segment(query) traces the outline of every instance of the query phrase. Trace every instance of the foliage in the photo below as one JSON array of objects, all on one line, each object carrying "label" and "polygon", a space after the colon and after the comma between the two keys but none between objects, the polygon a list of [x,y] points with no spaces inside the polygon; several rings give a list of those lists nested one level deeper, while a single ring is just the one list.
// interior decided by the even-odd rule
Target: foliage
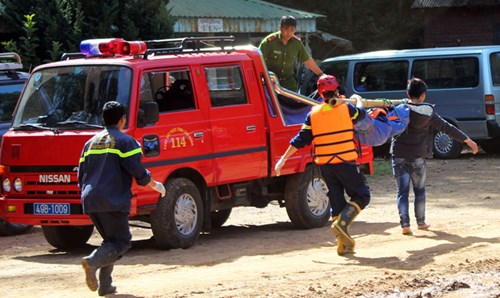
[{"label": "foliage", "polygon": [[23,29],[25,32],[25,36],[21,36],[19,39],[21,53],[24,53],[24,56],[22,60],[25,68],[30,70],[33,65],[39,65],[40,60],[37,56],[36,50],[38,47],[39,38],[35,34],[38,29],[36,27],[36,23],[34,20],[35,14],[25,15],[25,19],[26,19],[23,23]]},{"label": "foliage", "polygon": [[[84,39],[111,37],[121,37],[127,40],[168,38],[173,35],[173,20],[166,7],[168,0],[102,0],[98,1],[90,0],[23,0],[21,6],[19,0],[2,0],[0,7],[0,16],[12,32],[12,36],[21,36],[14,40],[2,42],[2,50],[17,49],[24,61],[35,66],[40,63],[57,60],[62,52],[78,52],[80,41]],[[26,23],[30,26],[28,28],[20,26]],[[26,21],[25,17],[30,15],[31,19]]]}]

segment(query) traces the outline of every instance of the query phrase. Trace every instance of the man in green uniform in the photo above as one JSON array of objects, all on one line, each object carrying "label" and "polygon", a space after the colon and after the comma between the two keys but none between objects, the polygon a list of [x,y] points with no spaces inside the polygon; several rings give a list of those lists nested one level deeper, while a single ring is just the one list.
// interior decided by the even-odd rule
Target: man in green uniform
[{"label": "man in green uniform", "polygon": [[298,61],[305,64],[309,69],[319,76],[323,74],[321,70],[316,63],[310,56],[299,37],[295,36],[297,22],[293,16],[282,16],[280,23],[280,31],[268,35],[261,43],[259,47],[262,52],[265,61],[269,70],[277,75],[281,86],[292,91],[297,91],[298,86],[294,76],[295,62]]}]

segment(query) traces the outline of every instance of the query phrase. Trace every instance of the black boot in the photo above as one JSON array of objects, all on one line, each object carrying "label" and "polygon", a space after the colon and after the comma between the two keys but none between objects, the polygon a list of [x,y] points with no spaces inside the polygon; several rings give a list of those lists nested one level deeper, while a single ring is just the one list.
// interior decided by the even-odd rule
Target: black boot
[{"label": "black boot", "polygon": [[339,246],[337,251],[340,256],[346,253],[354,253],[355,242],[353,238],[349,234],[349,228],[356,216],[360,213],[361,209],[357,204],[353,202],[349,202],[346,207],[342,210],[337,219],[334,223],[332,227],[332,231],[336,234],[338,241]]},{"label": "black boot", "polygon": [[108,294],[111,294],[116,292],[116,288],[117,287],[112,284],[112,278],[111,274],[113,270],[114,264],[112,264],[101,268],[99,272],[99,285],[98,292],[99,296],[104,296]]},{"label": "black boot", "polygon": [[113,247],[107,246],[101,246],[93,251],[90,255],[85,257],[81,259],[81,264],[85,272],[86,277],[86,281],[88,288],[92,291],[96,291],[98,287],[98,282],[96,276],[96,271],[100,268],[107,266],[114,263],[118,256],[116,251]]}]

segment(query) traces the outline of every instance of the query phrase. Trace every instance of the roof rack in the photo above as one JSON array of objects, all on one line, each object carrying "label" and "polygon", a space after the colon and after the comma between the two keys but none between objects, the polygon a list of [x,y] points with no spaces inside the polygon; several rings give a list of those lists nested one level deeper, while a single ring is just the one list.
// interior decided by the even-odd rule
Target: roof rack
[{"label": "roof rack", "polygon": [[11,52],[7,52],[3,53],[0,53],[0,70],[19,70],[23,68],[21,58],[17,53]]},{"label": "roof rack", "polygon": [[[145,41],[148,48],[144,55],[144,59],[147,59],[149,55],[163,55],[183,53],[211,52],[216,51],[225,51],[226,41],[232,49],[234,46],[234,36],[215,36],[213,37],[191,37]],[[215,47],[212,43],[219,43],[219,47]],[[163,45],[167,47],[151,48],[149,47],[156,47]]]},{"label": "roof rack", "polygon": [[60,59],[61,61],[66,60],[79,59],[87,57],[83,54],[79,52],[75,52],[73,53],[64,53],[62,54]]}]

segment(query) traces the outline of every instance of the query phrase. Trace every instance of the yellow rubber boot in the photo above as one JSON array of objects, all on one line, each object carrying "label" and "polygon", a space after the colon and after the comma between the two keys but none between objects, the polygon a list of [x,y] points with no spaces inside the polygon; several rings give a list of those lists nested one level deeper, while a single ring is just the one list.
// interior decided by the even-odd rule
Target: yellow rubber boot
[{"label": "yellow rubber boot", "polygon": [[354,253],[355,241],[349,234],[349,228],[356,216],[360,213],[361,209],[357,204],[353,202],[349,202],[347,206],[343,209],[336,221],[333,223],[332,228],[333,233],[337,236],[338,242],[339,243],[337,251],[340,256],[347,253]]}]

